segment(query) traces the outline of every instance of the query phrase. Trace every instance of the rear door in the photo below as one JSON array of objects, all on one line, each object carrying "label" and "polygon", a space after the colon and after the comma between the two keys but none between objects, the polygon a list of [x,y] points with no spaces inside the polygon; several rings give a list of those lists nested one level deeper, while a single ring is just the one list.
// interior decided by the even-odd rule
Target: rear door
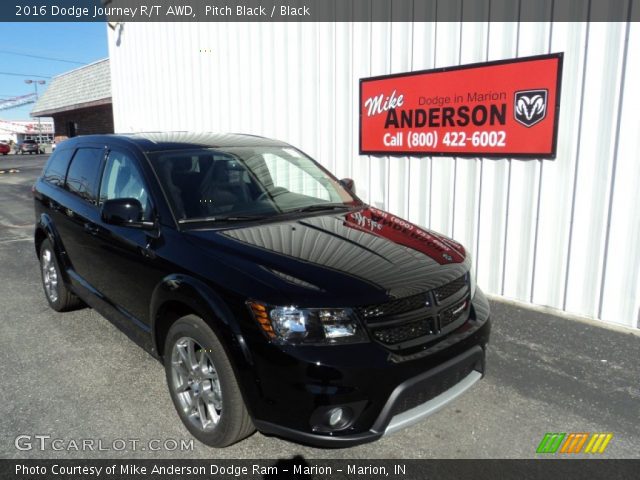
[{"label": "rear door", "polygon": [[97,206],[97,196],[99,176],[105,154],[104,147],[86,145],[77,147],[68,168],[63,186],[63,191],[56,195],[55,207],[57,212],[55,222],[64,246],[72,270],[71,275],[73,280],[91,285],[91,274],[93,267],[92,259],[96,250],[96,244],[91,233],[93,229],[99,220],[99,214]]},{"label": "rear door", "polygon": [[[47,216],[51,221],[50,226],[53,230],[57,249],[60,252],[66,252],[65,248],[66,240],[60,236],[60,229],[58,225],[65,221],[62,204],[67,193],[64,189],[64,185],[67,171],[71,160],[75,152],[75,147],[59,148],[49,159],[43,172],[40,182],[37,183],[37,189],[35,197],[35,202],[36,214],[38,221],[41,215]],[[65,270],[68,266],[67,257],[63,257],[64,265]]]}]

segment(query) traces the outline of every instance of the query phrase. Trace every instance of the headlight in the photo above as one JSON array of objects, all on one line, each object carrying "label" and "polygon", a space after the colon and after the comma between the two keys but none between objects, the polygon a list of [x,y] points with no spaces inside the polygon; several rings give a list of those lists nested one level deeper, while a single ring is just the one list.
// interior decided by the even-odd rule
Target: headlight
[{"label": "headlight", "polygon": [[270,306],[255,302],[247,302],[254,316],[269,339],[277,343],[300,344],[331,344],[359,342],[366,340],[366,336],[362,328],[350,309],[334,309],[300,308],[293,306]]}]

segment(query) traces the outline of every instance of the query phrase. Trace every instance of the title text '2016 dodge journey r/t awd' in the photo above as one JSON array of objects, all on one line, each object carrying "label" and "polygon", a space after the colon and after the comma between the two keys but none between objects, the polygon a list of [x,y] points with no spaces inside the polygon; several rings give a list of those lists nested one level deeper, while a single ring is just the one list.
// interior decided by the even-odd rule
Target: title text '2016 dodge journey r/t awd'
[{"label": "title text '2016 dodge journey r/t awd'", "polygon": [[347,446],[367,442],[416,422],[464,392],[482,376],[490,327],[488,302],[470,274],[471,259],[460,244],[363,203],[356,197],[352,180],[338,180],[301,151],[285,143],[254,136],[175,133],[81,136],[60,143],[34,186],[36,218],[35,241],[46,297],[53,310],[62,311],[86,304],[96,309],[164,364],[170,394],[181,419],[194,436],[210,446],[228,446],[257,430],[316,446]]}]

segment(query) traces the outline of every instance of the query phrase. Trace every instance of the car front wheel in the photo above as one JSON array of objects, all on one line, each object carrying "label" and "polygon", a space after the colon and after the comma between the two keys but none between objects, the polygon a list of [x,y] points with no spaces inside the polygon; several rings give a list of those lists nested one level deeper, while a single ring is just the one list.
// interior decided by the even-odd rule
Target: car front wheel
[{"label": "car front wheel", "polygon": [[166,339],[164,353],[165,370],[168,387],[175,407],[181,419],[192,435],[205,444],[214,447],[226,447],[252,434],[255,429],[245,406],[232,366],[223,346],[218,337],[204,320],[194,315],[188,315],[179,319],[171,326]]}]

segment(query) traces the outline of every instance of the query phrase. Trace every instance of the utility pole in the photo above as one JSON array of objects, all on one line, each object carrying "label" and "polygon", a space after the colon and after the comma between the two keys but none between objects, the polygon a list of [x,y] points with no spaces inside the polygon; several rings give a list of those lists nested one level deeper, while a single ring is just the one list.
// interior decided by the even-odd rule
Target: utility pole
[{"label": "utility pole", "polygon": [[[33,84],[35,88],[36,103],[38,100],[38,84],[43,85],[46,83],[45,80],[37,80],[27,79],[23,81],[27,84]],[[38,144],[39,146],[42,140],[41,131],[41,121],[39,115],[38,118]]]}]

